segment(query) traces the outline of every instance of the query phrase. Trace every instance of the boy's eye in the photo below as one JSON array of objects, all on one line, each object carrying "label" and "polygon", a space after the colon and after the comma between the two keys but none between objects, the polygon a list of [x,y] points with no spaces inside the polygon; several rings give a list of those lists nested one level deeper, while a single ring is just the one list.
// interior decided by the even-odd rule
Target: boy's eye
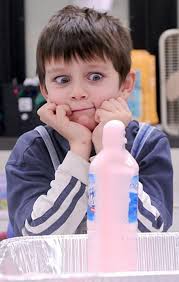
[{"label": "boy's eye", "polygon": [[55,78],[55,81],[60,84],[64,84],[69,82],[70,81],[70,77],[65,75],[61,76],[59,76]]},{"label": "boy's eye", "polygon": [[103,75],[99,73],[93,73],[89,75],[89,80],[96,81],[101,80],[103,77]]}]

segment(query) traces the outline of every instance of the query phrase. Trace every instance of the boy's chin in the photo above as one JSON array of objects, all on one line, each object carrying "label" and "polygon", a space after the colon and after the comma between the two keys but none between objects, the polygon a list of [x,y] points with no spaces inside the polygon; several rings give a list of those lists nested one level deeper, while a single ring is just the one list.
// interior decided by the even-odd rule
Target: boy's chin
[{"label": "boy's chin", "polygon": [[79,123],[87,128],[92,132],[96,126],[96,123],[89,123],[81,122]]},{"label": "boy's chin", "polygon": [[93,131],[97,124],[94,119],[90,118],[92,119],[86,118],[82,117],[84,118],[79,119],[78,122],[80,124],[84,126],[90,130],[91,131]]}]

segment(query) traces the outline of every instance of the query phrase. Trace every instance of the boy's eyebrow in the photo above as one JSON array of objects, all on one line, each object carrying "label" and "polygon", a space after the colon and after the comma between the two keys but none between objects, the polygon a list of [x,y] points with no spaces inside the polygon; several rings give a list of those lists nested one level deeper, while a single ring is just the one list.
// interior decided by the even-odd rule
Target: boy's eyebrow
[{"label": "boy's eyebrow", "polygon": [[109,68],[107,67],[109,66],[104,63],[92,63],[94,64],[89,63],[87,66],[91,68],[97,68],[101,67],[105,69]]},{"label": "boy's eyebrow", "polygon": [[49,68],[47,68],[46,72],[49,74],[54,73],[61,72],[59,71],[63,71],[66,69],[62,67],[54,67],[52,68],[47,69]]}]

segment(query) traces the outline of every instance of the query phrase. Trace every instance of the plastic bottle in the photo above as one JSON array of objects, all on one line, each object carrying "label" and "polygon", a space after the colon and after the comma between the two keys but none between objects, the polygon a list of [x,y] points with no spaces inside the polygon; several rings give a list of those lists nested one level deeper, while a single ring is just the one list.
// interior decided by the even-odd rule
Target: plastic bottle
[{"label": "plastic bottle", "polygon": [[89,189],[88,194],[89,196],[87,217],[88,239],[88,272],[109,272],[132,271],[137,270],[137,204],[138,170],[138,166],[136,162],[129,152],[125,148],[126,139],[125,136],[125,127],[123,123],[113,119],[104,126],[103,135],[103,148],[99,154],[94,158],[90,166],[89,173]]}]

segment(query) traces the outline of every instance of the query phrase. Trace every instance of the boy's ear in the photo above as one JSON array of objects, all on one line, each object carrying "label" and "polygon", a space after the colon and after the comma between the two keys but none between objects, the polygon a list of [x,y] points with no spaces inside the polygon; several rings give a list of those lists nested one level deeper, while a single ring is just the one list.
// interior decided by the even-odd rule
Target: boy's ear
[{"label": "boy's ear", "polygon": [[134,87],[135,80],[136,74],[135,76],[135,71],[131,70],[128,74],[125,80],[122,84],[120,88],[120,96],[126,100],[127,100],[131,93]]},{"label": "boy's ear", "polygon": [[45,99],[46,101],[48,99],[48,95],[47,90],[45,85],[40,85],[40,89],[41,93]]}]

